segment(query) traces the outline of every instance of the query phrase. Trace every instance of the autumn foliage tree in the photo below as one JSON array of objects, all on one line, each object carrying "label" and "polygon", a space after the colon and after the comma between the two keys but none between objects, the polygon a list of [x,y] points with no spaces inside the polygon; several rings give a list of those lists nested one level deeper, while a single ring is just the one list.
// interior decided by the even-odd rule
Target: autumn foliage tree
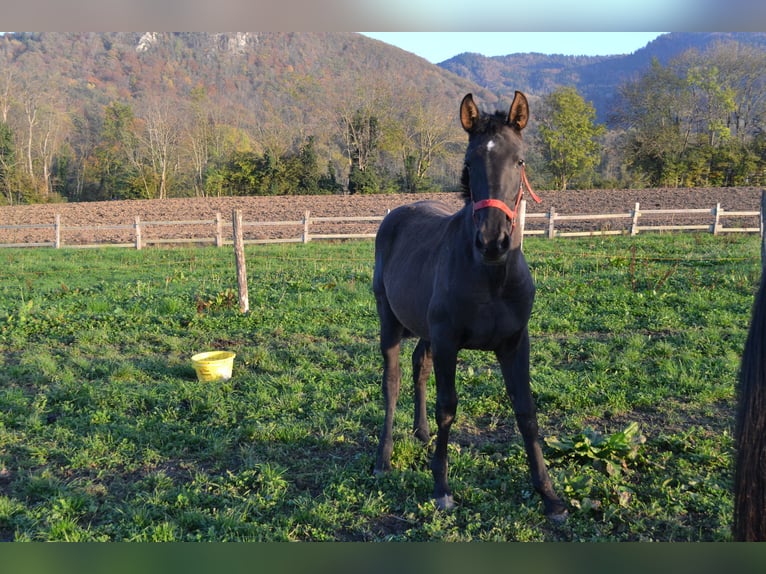
[{"label": "autumn foliage tree", "polygon": [[746,50],[733,45],[720,45],[704,53],[690,51],[664,65],[655,60],[648,71],[635,80],[622,86],[617,104],[613,111],[612,126],[624,130],[625,136],[622,152],[626,163],[632,170],[646,174],[649,185],[676,187],[750,185],[760,185],[765,181],[766,157],[764,153],[766,118],[766,81],[762,72],[766,63],[766,54],[762,51]]},{"label": "autumn foliage tree", "polygon": [[595,123],[595,109],[579,95],[576,89],[571,87],[563,87],[552,92],[542,99],[540,111],[536,115],[538,122],[538,142],[548,170],[553,174],[555,186],[564,191],[570,182],[576,179],[589,183],[600,160],[601,148],[600,138],[606,130],[603,126]]},{"label": "autumn foliage tree", "polygon": [[16,164],[16,157],[13,140],[13,136],[12,132],[5,122],[0,121],[0,196],[4,198],[5,202],[10,205],[17,203],[19,199],[16,185],[14,179]]}]

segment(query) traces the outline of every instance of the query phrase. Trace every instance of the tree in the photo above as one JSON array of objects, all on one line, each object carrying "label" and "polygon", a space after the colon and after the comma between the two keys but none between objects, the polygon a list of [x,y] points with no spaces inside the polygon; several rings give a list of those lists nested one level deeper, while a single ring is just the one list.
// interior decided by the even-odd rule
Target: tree
[{"label": "tree", "polygon": [[695,51],[685,53],[662,66],[655,59],[650,69],[635,81],[627,83],[620,88],[620,103],[613,118],[617,125],[625,130],[624,158],[632,168],[647,175],[650,186],[669,186],[747,185],[759,180],[763,159],[757,151],[758,126],[763,116],[763,98],[752,93],[760,80],[753,75],[753,64],[759,59],[752,57],[738,63],[732,53],[719,47],[701,55]]},{"label": "tree", "polygon": [[392,135],[397,130],[401,117],[402,100],[394,95],[390,87],[375,80],[357,85],[355,90],[347,98],[340,101],[335,113],[337,118],[338,132],[342,137],[342,148],[348,162],[348,193],[378,193],[385,184],[385,174],[394,171],[386,161],[393,152]]},{"label": "tree", "polygon": [[318,185],[320,193],[338,194],[343,192],[343,186],[338,182],[335,168],[332,161],[328,161],[327,170],[325,175],[319,178]]},{"label": "tree", "polygon": [[319,192],[319,181],[321,176],[318,165],[318,160],[315,145],[315,136],[309,136],[305,144],[301,146],[298,154],[299,172],[299,177],[297,193],[304,194],[315,194]]},{"label": "tree", "polygon": [[[693,107],[692,111],[697,133],[705,136],[709,146],[714,147],[730,138],[731,132],[729,128],[731,115],[736,109],[733,89],[722,84],[719,78],[720,74],[718,68],[714,66],[697,65],[689,68],[685,78]],[[688,131],[692,131],[692,124],[690,120]]]},{"label": "tree", "polygon": [[380,181],[375,169],[375,161],[379,150],[380,138],[380,124],[379,119],[373,110],[359,108],[350,116],[343,116],[342,120],[345,129],[347,153],[350,165],[349,180],[349,193],[377,193],[380,187]]},{"label": "tree", "polygon": [[0,188],[5,201],[8,205],[12,205],[16,198],[15,181],[14,177],[16,168],[16,161],[12,131],[5,122],[0,122]]},{"label": "tree", "polygon": [[183,134],[184,148],[190,158],[193,169],[192,185],[196,196],[200,197],[206,195],[205,179],[211,158],[211,153],[216,126],[208,110],[211,104],[203,87],[195,87],[190,93],[187,113],[188,117]]},{"label": "tree", "polygon": [[626,131],[626,136],[623,151],[629,167],[647,174],[651,186],[678,185],[680,170],[680,161],[689,140],[684,137],[685,127],[691,106],[685,84],[671,68],[662,66],[655,58],[649,70],[636,81],[626,83],[619,88],[617,104],[613,111],[612,120],[616,126]]},{"label": "tree", "polygon": [[0,120],[3,124],[7,124],[8,120],[8,115],[11,107],[12,99],[12,94],[14,86],[13,79],[13,74],[14,70],[12,66],[8,66],[7,63],[4,63],[5,68],[0,77]]},{"label": "tree", "polygon": [[374,168],[369,167],[364,170],[360,169],[356,163],[353,163],[349,172],[348,191],[351,194],[374,194],[380,191],[381,184],[380,179]]},{"label": "tree", "polygon": [[56,185],[54,181],[54,164],[58,164],[59,173],[64,163],[60,161],[62,155],[61,142],[64,138],[64,133],[68,127],[67,114],[49,104],[41,108],[39,116],[39,135],[37,139],[37,154],[41,179],[41,190],[44,198],[48,199],[50,194],[55,191]]},{"label": "tree", "polygon": [[72,114],[72,135],[70,143],[74,157],[64,195],[71,201],[79,201],[97,199],[99,190],[99,165],[96,154],[101,141],[101,133],[104,116],[101,106],[91,105],[83,105],[81,110]]},{"label": "tree", "polygon": [[144,105],[145,112],[143,119],[145,127],[142,139],[143,146],[148,156],[148,162],[141,166],[142,172],[149,169],[146,179],[154,182],[153,189],[153,198],[164,199],[169,197],[169,191],[171,174],[178,152],[178,139],[179,135],[178,118],[167,99],[153,98]]},{"label": "tree", "polygon": [[454,109],[447,109],[428,100],[424,101],[415,94],[411,93],[407,96],[398,96],[401,102],[397,107],[400,116],[393,119],[389,128],[384,132],[383,147],[389,150],[401,163],[402,174],[401,179],[401,191],[412,193],[426,190],[431,187],[430,174],[435,163],[446,156],[452,144],[462,143],[463,134],[454,118]]},{"label": "tree", "polygon": [[96,171],[99,183],[98,199],[126,199],[151,197],[149,190],[140,173],[141,160],[138,154],[138,142],[136,121],[131,105],[115,101],[105,106],[99,141],[93,154],[98,167]]},{"label": "tree", "polygon": [[[244,151],[249,148],[249,137],[244,137],[239,141],[241,134],[236,126],[226,124],[224,117],[224,107],[217,98],[211,98],[207,87],[199,85],[191,89],[187,101],[180,102],[180,109],[184,111],[175,117],[173,122],[177,124],[178,154],[178,182],[177,187],[183,187],[181,192],[185,194],[193,194],[198,197],[221,195],[223,181],[221,169],[235,150]],[[246,145],[240,145],[246,140]]]},{"label": "tree", "polygon": [[594,168],[599,162],[602,147],[598,139],[606,132],[603,126],[595,123],[595,110],[591,103],[585,101],[573,87],[562,87],[542,99],[540,112],[537,116],[539,124],[538,129],[538,136],[544,158],[558,188],[565,191],[570,181],[578,177],[588,179],[592,176]]},{"label": "tree", "polygon": [[[20,165],[23,169],[34,194],[44,201],[48,201],[52,190],[51,171],[54,158],[64,134],[68,116],[63,110],[64,104],[60,90],[55,88],[60,79],[56,77],[41,77],[34,70],[41,65],[38,56],[30,58],[28,64],[30,68],[20,75],[15,99],[21,111],[19,120],[23,128],[14,130],[17,135],[24,134],[23,144],[16,147],[23,150],[24,160]],[[4,91],[9,94],[11,77],[7,76]],[[7,97],[3,95],[3,113],[6,114]]]},{"label": "tree", "polygon": [[701,54],[692,51],[683,56],[690,61],[690,66],[716,68],[715,80],[717,89],[726,90],[733,100],[730,105],[733,109],[728,117],[724,116],[732,136],[741,141],[748,143],[766,127],[766,81],[763,71],[766,66],[766,52],[762,49],[733,42],[728,42],[715,45]]}]

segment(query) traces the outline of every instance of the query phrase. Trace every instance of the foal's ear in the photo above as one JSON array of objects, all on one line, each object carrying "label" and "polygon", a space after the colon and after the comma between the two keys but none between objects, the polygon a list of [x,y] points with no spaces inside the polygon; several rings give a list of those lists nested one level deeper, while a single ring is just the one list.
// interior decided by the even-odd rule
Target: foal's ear
[{"label": "foal's ear", "polygon": [[479,109],[474,102],[471,93],[468,93],[462,100],[460,108],[460,117],[462,126],[466,131],[470,132],[473,128],[480,115]]},{"label": "foal's ear", "polygon": [[509,111],[508,122],[510,126],[515,128],[520,131],[524,129],[529,119],[529,109],[527,100],[524,94],[516,90],[514,98]]}]

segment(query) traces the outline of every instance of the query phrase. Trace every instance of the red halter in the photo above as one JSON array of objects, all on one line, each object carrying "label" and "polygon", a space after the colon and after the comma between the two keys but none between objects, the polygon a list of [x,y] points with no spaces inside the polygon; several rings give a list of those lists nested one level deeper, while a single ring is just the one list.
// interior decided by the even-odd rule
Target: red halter
[{"label": "red halter", "polygon": [[540,203],[541,199],[537,196],[531,187],[525,172],[525,164],[521,163],[521,175],[519,189],[515,199],[514,209],[512,209],[503,201],[496,199],[487,199],[478,201],[473,203],[473,210],[474,214],[479,210],[492,207],[499,209],[504,212],[512,224],[512,228],[515,226],[518,209],[524,193],[524,187],[528,191],[535,202]]}]

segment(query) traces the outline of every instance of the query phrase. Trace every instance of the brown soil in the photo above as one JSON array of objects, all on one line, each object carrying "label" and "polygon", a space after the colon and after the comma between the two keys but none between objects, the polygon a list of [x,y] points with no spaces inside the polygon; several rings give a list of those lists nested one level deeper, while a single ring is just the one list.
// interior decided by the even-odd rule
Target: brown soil
[{"label": "brown soil", "polygon": [[[56,214],[60,214],[63,244],[106,243],[131,243],[134,236],[132,226],[137,215],[142,221],[172,221],[213,220],[217,211],[222,216],[224,237],[230,237],[232,210],[241,209],[244,222],[263,221],[299,221],[308,210],[312,217],[353,216],[379,216],[400,205],[423,199],[440,199],[457,209],[463,204],[459,194],[444,193],[440,194],[353,196],[301,196],[196,198],[26,205],[0,207],[0,243],[52,242],[54,231],[50,228],[2,229],[8,225],[52,225]],[[712,209],[718,202],[725,211],[759,211],[761,198],[761,188],[706,188],[689,189],[540,191],[542,203],[536,204],[528,199],[527,213],[547,213],[553,206],[557,214],[629,213],[638,201],[642,210],[663,209]],[[213,225],[150,226],[142,231],[144,239],[177,238],[213,238]],[[311,233],[374,233],[377,222],[311,224]],[[246,238],[299,237],[303,226],[295,224],[273,227],[246,227]],[[628,229],[629,219],[610,221],[557,223],[557,228],[577,228],[586,230],[613,229]],[[678,223],[708,223],[713,220],[710,214],[656,217],[660,221]],[[723,221],[726,226],[758,226],[758,218],[732,217]],[[527,224],[527,228],[539,228],[545,224],[543,219],[532,219]],[[99,230],[71,229],[71,227],[103,226]],[[644,217],[641,222],[647,226],[651,222]],[[109,228],[116,225],[126,226],[119,229]]]}]

